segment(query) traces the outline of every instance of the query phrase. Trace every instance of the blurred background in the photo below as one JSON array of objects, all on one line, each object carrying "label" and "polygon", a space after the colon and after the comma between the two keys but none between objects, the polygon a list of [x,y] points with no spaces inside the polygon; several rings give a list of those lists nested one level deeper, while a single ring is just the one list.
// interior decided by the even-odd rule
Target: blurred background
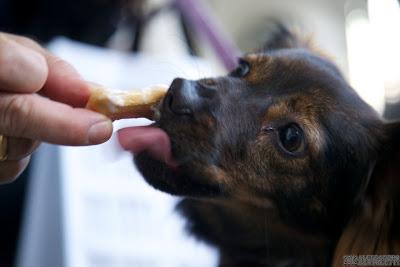
[{"label": "blurred background", "polygon": [[[34,38],[55,53],[68,60],[88,79],[116,89],[131,89],[158,83],[168,83],[175,77],[195,78],[226,73],[234,64],[235,58],[242,53],[260,48],[273,32],[276,19],[288,25],[302,36],[311,37],[317,47],[333,59],[358,93],[385,118],[391,120],[400,118],[400,6],[397,0],[179,0],[68,0],[0,0],[0,30]],[[217,253],[212,249],[187,236],[184,231],[184,224],[172,208],[177,200],[152,189],[144,183],[132,165],[130,155],[103,157],[115,153],[113,139],[108,144],[92,148],[70,148],[45,145],[34,156],[33,164],[16,183],[0,187],[0,266],[83,266],[214,266]],[[146,124],[146,121],[134,120],[131,124]],[[118,122],[116,128],[126,125]]]}]

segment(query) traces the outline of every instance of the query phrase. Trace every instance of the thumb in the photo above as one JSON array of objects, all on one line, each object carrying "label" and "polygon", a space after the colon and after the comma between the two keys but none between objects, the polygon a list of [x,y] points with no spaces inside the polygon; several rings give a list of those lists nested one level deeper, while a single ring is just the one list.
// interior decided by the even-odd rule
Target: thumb
[{"label": "thumb", "polygon": [[7,136],[20,137],[63,145],[86,145],[102,143],[109,139],[112,133],[112,123],[108,118],[102,115],[88,110],[72,107],[62,103],[56,102],[35,94],[0,94],[0,133]]}]

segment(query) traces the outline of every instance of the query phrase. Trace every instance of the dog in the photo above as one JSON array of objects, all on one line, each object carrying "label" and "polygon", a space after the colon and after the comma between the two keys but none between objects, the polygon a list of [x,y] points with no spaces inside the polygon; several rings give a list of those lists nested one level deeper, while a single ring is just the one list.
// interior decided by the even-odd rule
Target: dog
[{"label": "dog", "polygon": [[[178,78],[173,81],[165,97],[158,107],[158,120],[148,129],[141,129],[142,134],[148,131],[155,136],[152,148],[142,148],[135,158],[135,163],[147,182],[158,190],[183,197],[176,209],[187,219],[187,228],[190,233],[219,250],[219,266],[339,266],[357,263],[345,262],[357,255],[400,255],[400,249],[400,122],[386,122],[357,95],[331,60],[282,26],[262,50],[244,55],[239,61],[238,67],[226,76],[193,81]],[[156,140],[163,140],[159,146]]]}]

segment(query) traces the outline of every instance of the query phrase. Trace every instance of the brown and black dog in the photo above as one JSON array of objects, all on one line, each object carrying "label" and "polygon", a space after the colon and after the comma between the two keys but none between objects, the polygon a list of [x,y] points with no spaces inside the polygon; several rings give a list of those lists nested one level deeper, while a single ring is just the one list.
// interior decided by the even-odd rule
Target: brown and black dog
[{"label": "brown and black dog", "polygon": [[364,102],[348,84],[336,66],[282,27],[263,51],[246,55],[240,59],[238,68],[227,76],[194,81],[175,79],[159,108],[160,117],[153,126],[166,133],[170,141],[174,166],[164,163],[145,152],[136,156],[136,164],[148,183],[162,191],[183,197],[177,209],[186,217],[188,230],[199,238],[216,247],[220,253],[220,266],[343,266],[345,255],[400,254],[400,123],[385,123],[370,106]]}]

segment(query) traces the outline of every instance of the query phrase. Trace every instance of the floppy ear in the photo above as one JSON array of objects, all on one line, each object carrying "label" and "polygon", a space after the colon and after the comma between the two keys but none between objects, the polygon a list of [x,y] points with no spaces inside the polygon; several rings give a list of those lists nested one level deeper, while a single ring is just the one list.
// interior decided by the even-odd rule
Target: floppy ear
[{"label": "floppy ear", "polygon": [[337,244],[333,260],[332,266],[344,266],[343,256],[350,255],[400,255],[400,122],[386,124],[384,131],[385,137],[377,160],[375,166],[371,166],[370,180],[359,209],[355,210],[353,216],[343,232]]}]

